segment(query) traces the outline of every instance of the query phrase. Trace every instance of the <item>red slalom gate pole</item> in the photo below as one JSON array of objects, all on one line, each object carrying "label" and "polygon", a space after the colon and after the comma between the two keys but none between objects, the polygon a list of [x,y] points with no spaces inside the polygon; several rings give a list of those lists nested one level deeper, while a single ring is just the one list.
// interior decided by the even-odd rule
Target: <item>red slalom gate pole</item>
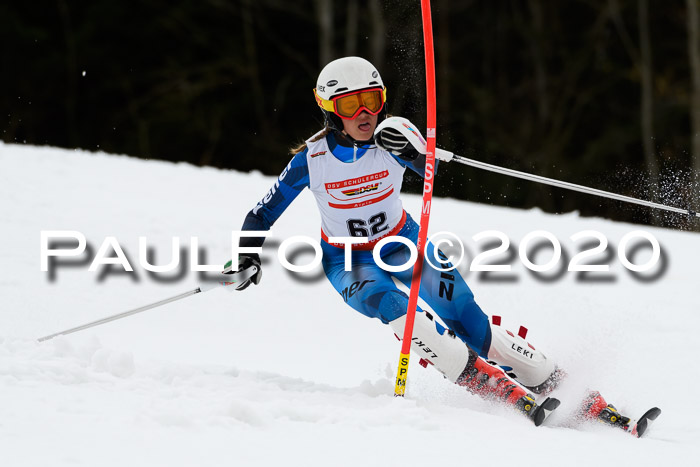
[{"label": "red slalom gate pole", "polygon": [[413,269],[406,320],[395,387],[395,396],[403,397],[405,393],[411,343],[420,286],[424,255],[428,231],[434,180],[435,155],[436,145],[436,99],[434,53],[430,0],[421,0],[421,4],[426,68],[427,114],[427,147],[422,207],[417,245],[418,257]]}]

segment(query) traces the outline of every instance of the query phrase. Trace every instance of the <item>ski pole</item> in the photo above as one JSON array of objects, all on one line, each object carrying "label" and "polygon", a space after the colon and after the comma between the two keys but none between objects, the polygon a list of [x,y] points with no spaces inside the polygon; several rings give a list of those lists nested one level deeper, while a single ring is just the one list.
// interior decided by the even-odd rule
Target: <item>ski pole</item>
[{"label": "ski pole", "polygon": [[696,217],[700,217],[700,213],[694,210],[675,207],[654,202],[635,198],[571,183],[518,171],[462,157],[441,149],[437,149],[437,158],[445,160],[451,159],[461,164],[489,171],[548,185],[598,196],[653,208],[679,213]]},{"label": "ski pole", "polygon": [[[454,161],[461,164],[525,180],[607,198],[625,202],[687,215],[694,217],[700,217],[700,213],[694,209],[670,206],[655,202],[644,200],[554,179],[502,167],[466,158],[436,147],[435,154],[435,159],[446,162]],[[413,128],[409,121],[400,117],[389,117],[379,124],[375,132],[375,141],[380,141],[384,139],[395,142],[402,141],[412,146],[421,154],[427,154],[426,142]]]},{"label": "ski pole", "polygon": [[257,266],[252,266],[237,274],[233,274],[230,281],[220,281],[215,284],[208,284],[172,297],[168,298],[137,308],[113,315],[59,332],[42,337],[37,340],[41,342],[49,340],[58,336],[70,334],[76,332],[130,316],[151,309],[200,293],[209,291],[219,286],[227,286],[242,282],[250,278],[256,274],[258,270]]}]

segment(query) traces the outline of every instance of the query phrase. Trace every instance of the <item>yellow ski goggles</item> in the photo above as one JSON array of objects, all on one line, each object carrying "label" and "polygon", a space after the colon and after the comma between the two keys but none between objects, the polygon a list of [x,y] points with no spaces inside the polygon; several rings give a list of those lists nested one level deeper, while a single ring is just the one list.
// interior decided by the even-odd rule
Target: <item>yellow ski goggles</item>
[{"label": "yellow ski goggles", "polygon": [[343,119],[355,119],[363,110],[373,115],[378,114],[382,109],[385,103],[386,95],[386,89],[375,88],[373,89],[366,89],[334,97],[328,100],[321,98],[314,88],[314,95],[319,106],[326,111],[333,112]]}]

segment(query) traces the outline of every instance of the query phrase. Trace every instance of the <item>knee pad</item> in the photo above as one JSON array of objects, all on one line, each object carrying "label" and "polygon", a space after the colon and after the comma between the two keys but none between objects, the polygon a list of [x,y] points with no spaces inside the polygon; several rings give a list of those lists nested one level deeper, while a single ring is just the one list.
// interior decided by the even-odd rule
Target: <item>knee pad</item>
[{"label": "knee pad", "polygon": [[[456,382],[466,367],[469,361],[469,347],[451,331],[447,330],[433,319],[432,315],[427,312],[419,311],[415,316],[411,347],[414,354],[429,362],[448,379],[452,382]],[[388,323],[401,341],[403,336],[406,319],[406,314]]]},{"label": "knee pad", "polygon": [[500,366],[512,368],[507,373],[525,386],[531,389],[545,385],[554,374],[557,368],[554,362],[524,339],[527,333],[527,329],[521,326],[517,335],[500,327],[500,316],[493,316],[492,322],[490,326],[492,335],[491,344],[488,354],[488,359],[494,361]]}]

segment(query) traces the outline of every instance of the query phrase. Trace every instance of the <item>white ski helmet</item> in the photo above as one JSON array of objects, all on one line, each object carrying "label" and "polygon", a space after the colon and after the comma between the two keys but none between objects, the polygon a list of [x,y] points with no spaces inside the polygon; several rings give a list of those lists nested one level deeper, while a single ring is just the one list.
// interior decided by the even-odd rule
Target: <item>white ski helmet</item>
[{"label": "white ski helmet", "polygon": [[381,121],[386,115],[384,102],[386,90],[379,72],[369,61],[360,57],[350,56],[331,61],[323,68],[318,77],[316,87],[314,91],[318,105],[322,110],[327,124],[332,128],[339,130],[343,128],[341,120],[335,113],[332,102],[334,98],[366,89],[380,89],[382,101],[379,113]]}]

